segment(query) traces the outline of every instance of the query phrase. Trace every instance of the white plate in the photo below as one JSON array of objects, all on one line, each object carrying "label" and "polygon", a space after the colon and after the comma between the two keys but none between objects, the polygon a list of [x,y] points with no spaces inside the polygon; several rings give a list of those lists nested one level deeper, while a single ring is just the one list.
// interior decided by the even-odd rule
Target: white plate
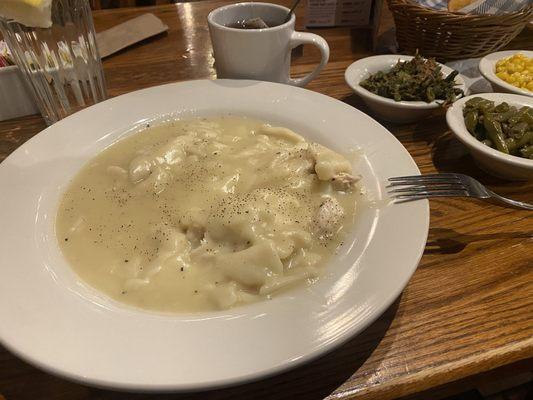
[{"label": "white plate", "polygon": [[292,128],[307,137],[341,151],[358,146],[366,152],[358,166],[369,192],[377,199],[382,199],[385,179],[391,176],[419,174],[418,168],[406,150],[388,131],[366,115],[341,102],[317,93],[289,86],[262,82],[221,80],[178,83],[138,91],[97,104],[53,125],[23,145],[0,165],[1,206],[0,211],[0,341],[11,351],[37,366],[64,377],[96,386],[145,391],[172,391],[201,389],[238,383],[274,374],[323,354],[358,333],[378,317],[398,296],[415,270],[423,251],[428,230],[429,214],[427,201],[364,209],[345,244],[331,262],[326,276],[313,286],[293,290],[272,300],[227,311],[192,315],[169,315],[145,312],[112,301],[81,282],[63,259],[54,237],[54,222],[58,201],[69,180],[86,161],[124,135],[132,132],[131,127],[164,114],[174,113],[175,117],[233,114],[251,116]]},{"label": "white plate", "polygon": [[[434,110],[439,108],[442,101],[434,101],[429,103],[422,101],[397,101],[372,93],[361,86],[360,82],[367,78],[372,74],[382,71],[388,71],[400,61],[409,61],[413,59],[413,56],[405,55],[379,55],[364,58],[356,61],[349,66],[345,72],[345,79],[347,83],[353,90],[367,105],[375,114],[384,120],[396,123],[405,123],[414,122],[432,113]],[[467,89],[464,80],[460,74],[455,77],[455,81],[457,88],[461,89],[466,93]],[[438,63],[444,75],[447,76],[454,71],[445,65]]]},{"label": "white plate", "polygon": [[482,58],[479,63],[479,68],[480,72],[491,84],[495,92],[511,93],[533,97],[533,92],[516,87],[504,81],[495,74],[495,70],[496,64],[499,60],[510,57],[518,53],[523,54],[529,58],[533,58],[533,51],[525,50],[510,50],[506,51],[503,51],[492,53]]}]

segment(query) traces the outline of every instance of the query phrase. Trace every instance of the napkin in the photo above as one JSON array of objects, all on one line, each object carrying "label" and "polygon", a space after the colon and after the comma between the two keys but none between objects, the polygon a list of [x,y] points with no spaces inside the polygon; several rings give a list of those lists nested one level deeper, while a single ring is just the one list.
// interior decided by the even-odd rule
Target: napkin
[{"label": "napkin", "polygon": [[445,64],[447,66],[459,72],[464,80],[466,87],[466,94],[473,94],[493,92],[491,84],[481,74],[478,67],[480,58],[471,58],[467,59],[452,61]]},{"label": "napkin", "polygon": [[103,58],[149,37],[159,34],[168,30],[168,26],[153,14],[147,13],[122,23],[102,32],[96,34],[96,39],[100,56]]},{"label": "napkin", "polygon": [[533,3],[532,0],[478,0],[461,9],[460,12],[464,13],[473,14],[500,14],[514,12],[518,11],[524,8],[528,5]]},{"label": "napkin", "polygon": [[448,0],[416,0],[416,2],[422,6],[433,9],[438,10],[448,10]]},{"label": "napkin", "polygon": [[[469,14],[501,14],[519,11],[520,10],[533,3],[533,0],[476,0],[458,10],[458,12]],[[425,7],[437,10],[448,10],[448,6],[449,0],[414,0],[419,4]]]}]

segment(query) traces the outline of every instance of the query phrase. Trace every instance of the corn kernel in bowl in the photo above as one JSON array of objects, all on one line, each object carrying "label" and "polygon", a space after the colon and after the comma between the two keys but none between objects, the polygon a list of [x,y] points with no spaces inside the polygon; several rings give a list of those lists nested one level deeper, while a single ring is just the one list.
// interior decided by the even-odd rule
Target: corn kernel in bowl
[{"label": "corn kernel in bowl", "polygon": [[496,74],[499,78],[512,85],[521,89],[533,91],[533,58],[530,58],[520,53],[518,53],[510,57],[500,60],[496,64]]}]

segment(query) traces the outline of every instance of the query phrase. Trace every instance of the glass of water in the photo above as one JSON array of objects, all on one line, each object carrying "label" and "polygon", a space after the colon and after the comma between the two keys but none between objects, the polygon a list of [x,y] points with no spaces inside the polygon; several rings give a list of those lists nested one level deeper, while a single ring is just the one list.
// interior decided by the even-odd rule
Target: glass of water
[{"label": "glass of water", "polygon": [[48,28],[31,28],[10,20],[0,19],[0,29],[16,63],[22,70],[36,99],[37,104],[48,126],[83,108],[106,99],[106,86],[100,57],[98,53],[91,11],[88,0],[52,0],[52,26]]}]

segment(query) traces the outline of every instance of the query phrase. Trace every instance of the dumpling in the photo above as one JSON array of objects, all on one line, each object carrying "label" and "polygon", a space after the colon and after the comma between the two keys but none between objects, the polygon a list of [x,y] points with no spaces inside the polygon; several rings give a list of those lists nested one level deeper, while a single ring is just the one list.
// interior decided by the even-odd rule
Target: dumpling
[{"label": "dumpling", "polygon": [[264,125],[259,129],[258,133],[286,141],[293,144],[301,143],[305,142],[305,139],[291,130],[287,128],[281,127],[275,127],[268,125]]},{"label": "dumpling", "polygon": [[221,254],[214,257],[215,264],[226,277],[237,282],[247,286],[258,287],[263,285],[266,281],[267,277],[274,275],[278,275],[283,273],[283,265],[273,245],[268,241],[264,241],[246,249],[238,252]]}]

